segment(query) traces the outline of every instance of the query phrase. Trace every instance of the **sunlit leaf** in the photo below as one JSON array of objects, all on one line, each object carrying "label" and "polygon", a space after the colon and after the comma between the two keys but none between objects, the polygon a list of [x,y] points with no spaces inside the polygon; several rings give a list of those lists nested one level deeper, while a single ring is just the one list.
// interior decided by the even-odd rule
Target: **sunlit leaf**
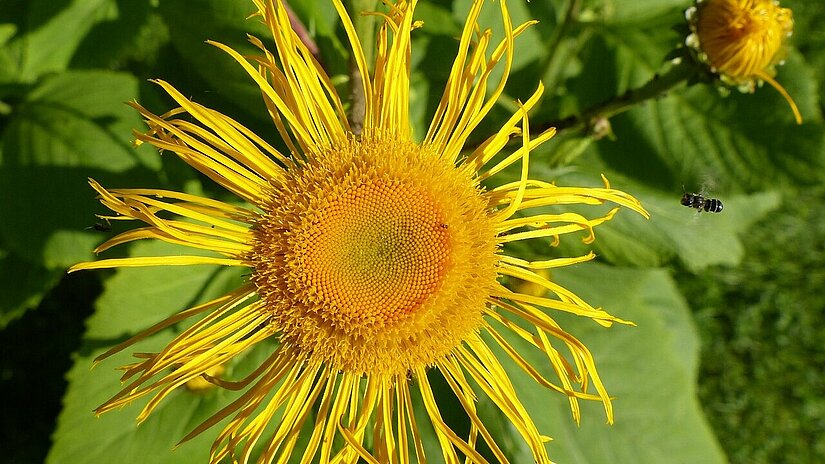
[{"label": "sunlit leaf", "polygon": [[16,26],[16,34],[0,52],[0,62],[12,66],[0,72],[0,78],[21,82],[31,82],[46,73],[65,70],[86,34],[96,23],[116,17],[116,2],[112,0],[77,0],[57,2],[49,0],[8,0],[0,4],[0,17],[10,18]]},{"label": "sunlit leaf", "polygon": [[132,145],[131,129],[141,126],[137,113],[123,103],[137,94],[137,81],[129,75],[97,71],[59,74],[45,80],[29,92],[24,101],[15,107],[2,138],[2,159],[0,163],[0,216],[9,220],[0,221],[0,232],[7,247],[19,256],[49,268],[60,268],[91,257],[90,252],[101,237],[92,228],[96,221],[93,213],[101,212],[87,183],[87,177],[100,177],[104,172],[108,181],[118,180],[120,186],[136,186],[160,165],[157,155],[147,147],[137,151]]},{"label": "sunlit leaf", "polygon": [[[207,432],[173,451],[175,444],[213,412],[230,401],[233,394],[216,388],[200,392],[191,391],[184,388],[164,401],[146,422],[136,427],[135,418],[145,401],[96,417],[92,411],[119,390],[122,386],[115,368],[131,361],[131,353],[137,351],[157,351],[181,328],[168,329],[104,361],[92,370],[93,359],[109,347],[191,305],[221,294],[237,286],[241,280],[238,270],[220,270],[207,266],[185,267],[119,269],[105,284],[104,291],[96,305],[96,312],[89,320],[81,349],[75,356],[75,365],[68,374],[69,386],[47,461],[54,464],[100,462],[204,463],[208,461],[209,447],[217,431]],[[145,243],[135,247],[135,254],[168,253],[171,247],[157,243]],[[253,356],[248,361],[261,360]],[[248,371],[240,365],[236,369]]]},{"label": "sunlit leaf", "polygon": [[[204,41],[212,40],[223,43],[244,54],[250,55],[261,52],[249,43],[247,34],[251,34],[269,43],[271,35],[259,17],[247,18],[256,10],[251,2],[229,2],[218,0],[169,0],[160,3],[158,10],[169,28],[172,45],[178,53],[167,66],[170,72],[157,76],[165,80],[173,79],[171,72],[180,73],[174,83],[179,90],[197,102],[219,107],[236,118],[246,123],[250,121],[266,121],[266,127],[272,128],[266,108],[261,97],[261,92],[252,79],[229,55]],[[261,130],[263,137],[269,135]],[[160,113],[166,109],[159,108]]]},{"label": "sunlit leaf", "polygon": [[[553,315],[566,330],[579,338],[592,350],[602,379],[614,400],[615,424],[607,426],[601,404],[594,402],[583,403],[581,425],[577,427],[572,419],[567,399],[542,387],[510,364],[505,365],[519,395],[540,431],[555,439],[547,445],[551,458],[556,462],[587,464],[628,462],[639,463],[720,463],[727,462],[704,417],[696,396],[699,341],[687,306],[667,272],[659,270],[633,270],[586,264],[553,272],[553,278],[595,305],[603,307],[615,315],[636,322],[637,327],[617,326],[606,330],[589,320]],[[521,339],[511,336],[507,339],[517,348],[548,378],[553,378],[548,360]],[[510,455],[529,457],[522,442],[514,439]],[[496,423],[497,417],[487,417],[488,422]]]},{"label": "sunlit leaf", "polygon": [[62,271],[49,271],[28,261],[24,260],[13,254],[4,254],[0,259],[0,285],[4,286],[0,292],[0,331],[12,321],[24,314],[26,310],[33,309],[40,301],[51,286],[55,284],[61,275]]}]

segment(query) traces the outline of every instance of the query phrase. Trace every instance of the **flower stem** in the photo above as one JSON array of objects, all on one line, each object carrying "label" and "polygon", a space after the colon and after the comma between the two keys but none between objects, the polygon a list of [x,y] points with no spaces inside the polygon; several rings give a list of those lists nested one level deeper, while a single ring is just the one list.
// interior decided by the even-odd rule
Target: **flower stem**
[{"label": "flower stem", "polygon": [[555,127],[560,131],[567,131],[584,130],[591,133],[599,122],[628,110],[648,100],[659,97],[694,76],[697,67],[692,63],[682,61],[674,66],[662,75],[656,75],[649,81],[640,87],[628,90],[620,96],[614,97],[591,107],[579,114],[546,124],[547,127]]}]

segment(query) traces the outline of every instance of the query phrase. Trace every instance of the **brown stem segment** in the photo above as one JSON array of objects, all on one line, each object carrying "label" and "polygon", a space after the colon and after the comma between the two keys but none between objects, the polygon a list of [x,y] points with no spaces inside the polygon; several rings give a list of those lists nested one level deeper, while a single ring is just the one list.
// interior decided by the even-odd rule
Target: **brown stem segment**
[{"label": "brown stem segment", "polygon": [[283,4],[286,10],[292,29],[314,57],[320,62],[319,48],[302,22],[291,8],[286,0],[284,0]]}]

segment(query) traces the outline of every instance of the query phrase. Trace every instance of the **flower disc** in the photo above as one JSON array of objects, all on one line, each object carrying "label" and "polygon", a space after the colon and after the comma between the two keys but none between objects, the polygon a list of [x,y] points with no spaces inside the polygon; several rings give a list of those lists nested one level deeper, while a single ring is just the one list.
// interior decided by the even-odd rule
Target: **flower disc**
[{"label": "flower disc", "polygon": [[290,170],[286,181],[274,187],[265,215],[255,228],[256,242],[251,260],[256,264],[253,279],[285,341],[314,359],[330,362],[341,370],[366,373],[399,373],[434,362],[479,328],[486,297],[496,280],[496,232],[487,203],[468,170],[460,169],[441,159],[433,148],[375,135],[358,140],[348,140],[314,155],[305,165]]},{"label": "flower disc", "polygon": [[788,9],[779,7],[777,3],[771,0],[709,0],[701,4],[698,15],[697,33],[703,50],[712,66],[720,72],[735,81],[749,80],[766,68],[775,64],[782,58],[784,42],[793,29],[792,12]]}]

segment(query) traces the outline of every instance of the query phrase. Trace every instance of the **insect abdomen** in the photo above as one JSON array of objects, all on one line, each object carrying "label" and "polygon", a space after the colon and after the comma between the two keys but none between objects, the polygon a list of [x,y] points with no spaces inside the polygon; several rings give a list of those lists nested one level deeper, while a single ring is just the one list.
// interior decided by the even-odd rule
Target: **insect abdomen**
[{"label": "insect abdomen", "polygon": [[722,211],[723,205],[720,200],[712,198],[704,198],[701,194],[693,193],[684,193],[680,201],[683,206],[694,208],[701,212],[702,211],[718,213]]},{"label": "insect abdomen", "polygon": [[703,209],[704,211],[718,213],[723,210],[723,205],[721,201],[717,199],[704,199]]}]

